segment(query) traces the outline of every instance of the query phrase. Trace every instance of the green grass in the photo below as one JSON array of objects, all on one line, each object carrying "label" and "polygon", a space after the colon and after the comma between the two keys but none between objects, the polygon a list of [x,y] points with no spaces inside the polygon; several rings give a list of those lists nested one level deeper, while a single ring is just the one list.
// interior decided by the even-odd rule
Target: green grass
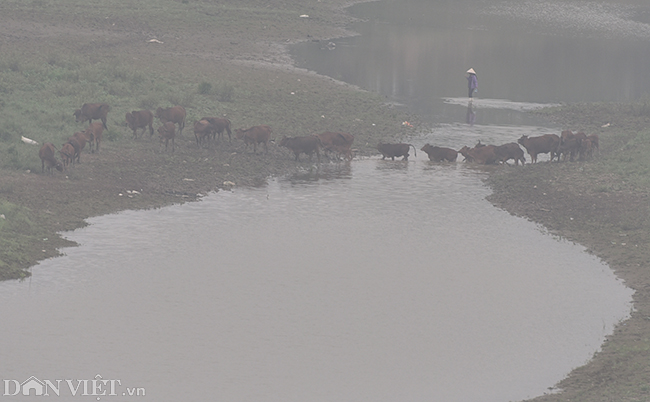
[{"label": "green grass", "polygon": [[25,208],[0,200],[0,249],[3,250],[0,254],[0,280],[7,279],[16,279],[25,278],[28,274],[21,268],[29,259],[26,249],[28,245],[35,243],[42,242],[47,232],[38,228],[38,225],[34,223],[30,217],[30,211]]},{"label": "green grass", "polygon": [[[234,128],[245,128],[260,124],[272,125],[275,137],[304,135],[331,130],[351,132],[356,136],[355,148],[371,153],[378,141],[402,136],[409,131],[400,125],[403,120],[417,120],[401,112],[387,108],[379,95],[349,89],[314,76],[295,75],[290,71],[229,63],[229,59],[256,52],[260,43],[283,42],[331,32],[328,26],[335,18],[331,8],[344,0],[307,3],[296,0],[280,0],[272,4],[255,0],[206,1],[146,0],[111,2],[95,0],[0,1],[0,22],[19,24],[31,39],[5,42],[0,60],[0,202],[10,199],[21,205],[14,192],[19,184],[8,184],[2,177],[29,172],[41,174],[39,147],[22,143],[21,136],[60,147],[74,132],[83,130],[87,125],[76,122],[72,112],[84,103],[105,102],[111,106],[101,151],[135,150],[151,155],[157,144],[153,142],[134,142],[124,120],[125,113],[135,110],[182,105],[188,111],[184,136],[192,137],[192,123],[204,116],[225,116],[231,120]],[[66,206],[70,199],[49,202],[51,215],[36,215],[24,205],[18,221],[37,220],[39,225],[25,224],[31,234],[17,233],[15,224],[0,226],[0,269],[8,273],[6,277],[21,277],[20,269],[42,257],[42,237],[56,237],[50,230],[59,230],[64,224],[53,222],[53,216],[66,216],[69,228],[88,216],[69,216]],[[66,184],[82,185],[85,167],[68,171]],[[99,209],[85,208],[86,214],[111,212],[120,207],[89,201],[87,205],[102,205]],[[124,167],[106,165],[104,175],[120,176],[127,173]],[[152,36],[162,41],[164,45],[147,43]],[[219,166],[224,164],[208,154],[209,160]],[[237,166],[247,175],[251,167]],[[300,14],[310,14],[310,21],[300,18]],[[47,227],[50,232],[45,236],[40,227]],[[162,156],[173,162],[178,157]],[[153,129],[160,124],[156,118]]]}]

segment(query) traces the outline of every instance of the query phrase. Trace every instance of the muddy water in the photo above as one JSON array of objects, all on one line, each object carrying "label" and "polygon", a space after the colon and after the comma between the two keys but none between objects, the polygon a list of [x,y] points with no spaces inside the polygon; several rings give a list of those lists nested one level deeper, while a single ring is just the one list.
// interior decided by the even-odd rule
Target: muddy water
[{"label": "muddy water", "polygon": [[[194,204],[93,218],[90,226],[67,235],[82,246],[65,250],[67,256],[40,263],[29,282],[0,283],[0,313],[4,345],[0,353],[4,393],[17,393],[16,385],[32,376],[60,385],[60,399],[126,400],[311,401],[474,401],[510,401],[542,394],[571,370],[587,361],[630,309],[631,291],[617,280],[610,269],[579,246],[548,235],[542,228],[492,207],[484,198],[490,191],[481,184],[486,171],[463,164],[430,164],[421,151],[407,162],[365,159],[346,164],[328,164],[270,180],[265,187],[213,194]],[[392,98],[428,110],[437,127],[411,140],[417,148],[426,142],[456,148],[479,140],[494,144],[557,130],[531,121],[520,111],[558,100],[517,95],[482,97],[473,101],[474,125],[466,123],[468,108],[461,71],[461,90],[434,90],[423,98],[402,96],[397,88]],[[445,23],[451,38],[458,27],[482,27],[471,22],[488,18],[525,18],[502,5],[478,14],[466,14],[462,1],[439,9],[455,19]],[[480,71],[480,94],[491,86]],[[422,18],[422,7],[409,7],[415,20]],[[388,27],[411,27],[413,23],[381,22]],[[392,87],[401,88],[403,72],[397,72]],[[413,94],[426,83],[412,83]],[[380,83],[384,74],[370,74]],[[31,400],[17,395],[6,400]]]},{"label": "muddy water", "polygon": [[[194,400],[293,401],[514,400],[543,393],[572,368],[587,361],[613,327],[629,310],[630,290],[616,279],[609,268],[578,246],[547,235],[542,228],[492,207],[484,198],[489,192],[479,181],[485,173],[461,164],[433,165],[419,156],[408,162],[369,159],[302,172],[270,181],[266,187],[216,193],[197,203],[148,211],[131,212],[91,219],[91,225],[68,235],[82,247],[67,249],[65,257],[49,260],[34,268],[30,282],[0,284],[0,315],[3,321],[3,345],[2,358],[3,378],[23,381],[32,375],[40,379],[119,379],[118,395],[136,387],[146,389],[146,399],[161,401]],[[442,127],[436,135],[452,139],[459,133],[454,125]],[[75,399],[65,384],[60,396]]]},{"label": "muddy water", "polygon": [[[547,103],[593,101],[629,101],[649,97],[650,89],[646,66],[650,65],[650,6],[626,5],[627,1],[618,1],[614,4],[585,1],[459,1],[403,0],[360,4],[350,9],[351,14],[366,21],[352,26],[359,36],[315,43],[307,42],[293,48],[293,55],[298,65],[385,95],[391,100],[407,104],[422,116],[430,116],[432,121],[462,122],[464,110],[445,107],[442,98],[467,97],[467,82],[463,74],[471,67],[478,73],[478,98]],[[497,109],[477,116],[477,122],[484,124],[501,124],[514,116]],[[518,124],[517,120],[510,120],[510,124]]]}]

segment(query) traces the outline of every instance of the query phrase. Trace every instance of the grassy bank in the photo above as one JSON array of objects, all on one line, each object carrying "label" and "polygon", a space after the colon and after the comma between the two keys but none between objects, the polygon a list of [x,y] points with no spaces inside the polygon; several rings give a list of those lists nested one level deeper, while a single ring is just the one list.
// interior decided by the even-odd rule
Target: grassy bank
[{"label": "grassy bank", "polygon": [[[225,180],[241,185],[259,184],[269,176],[285,173],[297,168],[289,152],[272,144],[269,155],[254,155],[239,141],[223,142],[208,149],[197,149],[191,129],[193,122],[204,116],[228,117],[236,129],[266,123],[273,128],[275,138],[311,134],[329,130],[352,132],[360,155],[370,152],[379,140],[400,137],[409,132],[400,122],[413,118],[384,104],[380,97],[283,65],[286,57],[277,43],[324,39],[345,33],[342,27],[347,20],[337,1],[305,3],[298,1],[275,2],[272,8],[263,2],[239,1],[213,3],[188,1],[134,1],[129,4],[94,1],[3,2],[0,6],[0,50],[4,56],[0,61],[0,215],[0,279],[26,277],[26,269],[41,259],[57,255],[60,247],[68,244],[55,233],[84,225],[85,218],[126,209],[148,208],[195,199],[199,195],[221,188]],[[61,146],[71,134],[88,125],[74,122],[73,111],[88,102],[105,102],[111,106],[100,154],[82,154],[82,163],[63,174],[42,175],[38,147],[22,143],[20,136]],[[124,120],[127,111],[183,105],[188,113],[186,127],[174,154],[164,152],[154,135],[134,139]]]},{"label": "grassy bank", "polygon": [[542,224],[554,233],[586,246],[590,252],[604,260],[628,286],[634,289],[634,310],[630,319],[616,329],[590,363],[572,372],[570,376],[557,386],[565,392],[537,398],[536,401],[644,401],[650,398],[648,379],[650,367],[650,160],[647,156],[650,151],[650,111],[645,103],[635,104],[598,104],[565,106],[541,112],[565,128],[599,134],[601,151],[593,160],[582,162],[527,165],[522,169],[501,169],[490,177],[489,183],[495,192],[489,198],[494,204],[516,215],[522,216]]}]

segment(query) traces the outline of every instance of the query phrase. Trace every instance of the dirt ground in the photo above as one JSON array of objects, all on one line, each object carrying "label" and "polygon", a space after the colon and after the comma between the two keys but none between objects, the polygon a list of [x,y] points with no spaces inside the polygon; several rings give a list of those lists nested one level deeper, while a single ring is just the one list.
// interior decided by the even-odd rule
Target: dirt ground
[{"label": "dirt ground", "polygon": [[644,401],[650,399],[650,389],[647,385],[650,353],[650,243],[650,194],[647,188],[624,178],[624,168],[619,172],[612,168],[619,160],[628,160],[626,143],[650,123],[648,114],[622,110],[616,105],[582,105],[562,108],[549,114],[548,118],[567,128],[580,128],[599,135],[601,150],[592,160],[561,163],[541,163],[526,166],[522,169],[496,169],[487,181],[494,191],[488,198],[494,205],[511,213],[541,224],[554,234],[583,245],[592,253],[610,265],[618,277],[634,290],[634,308],[629,319],[619,325],[590,363],[575,370],[556,387],[562,393],[552,393],[534,400],[539,401]]},{"label": "dirt ground", "polygon": [[[644,385],[650,375],[650,297],[649,205],[648,192],[624,183],[615,175],[601,173],[597,162],[543,163],[516,168],[495,168],[487,182],[495,191],[489,198],[496,206],[544,225],[552,232],[580,243],[606,262],[635,290],[635,309],[630,320],[619,326],[590,364],[578,369],[557,386],[565,392],[537,398],[544,401],[576,400],[595,401],[650,400],[650,387]],[[269,153],[255,155],[240,142],[227,143],[197,152],[189,124],[173,155],[147,136],[131,141],[107,143],[99,154],[82,154],[82,164],[64,174],[48,175],[22,171],[3,170],[0,179],[0,198],[29,209],[34,214],[30,219],[41,232],[40,240],[20,244],[21,256],[8,262],[12,266],[26,268],[45,258],[57,256],[61,247],[71,245],[55,233],[83,226],[86,218],[129,209],[153,208],[193,200],[208,192],[227,188],[226,182],[234,182],[238,186],[261,185],[268,177],[290,172],[298,166],[286,150],[271,145]],[[313,78],[313,74],[293,67],[282,45],[306,38],[294,33],[272,33],[264,42],[243,30],[220,36],[207,33],[145,31],[136,23],[118,21],[117,28],[104,21],[76,25],[63,23],[54,24],[39,17],[18,19],[0,16],[0,33],[5,49],[45,50],[57,45],[73,51],[103,51],[129,56],[142,65],[169,56],[171,61],[165,68],[239,68],[245,66],[267,71],[276,70]],[[602,136],[601,159],[616,152],[625,131],[639,130],[649,123],[646,115],[636,119],[621,113],[605,117],[601,111],[592,115],[566,108],[547,116],[565,127],[577,127]],[[309,40],[321,40],[346,34],[344,26],[350,19],[339,11],[336,18],[311,31]],[[355,144],[361,155],[373,153],[369,140]],[[620,130],[616,137],[600,126],[607,120]],[[168,44],[163,50],[143,40],[153,37]],[[334,80],[315,78],[314,85],[329,88]]]},{"label": "dirt ground", "polygon": [[[152,139],[147,135],[133,140],[125,123],[113,111],[109,113],[109,127],[122,133],[120,141],[103,141],[100,153],[83,152],[81,164],[64,173],[40,174],[40,169],[22,170],[2,169],[0,175],[0,199],[29,209],[29,220],[18,235],[12,250],[5,250],[0,261],[0,279],[20,278],[29,274],[25,269],[42,259],[59,255],[59,248],[70,245],[55,233],[83,226],[86,218],[128,209],[151,208],[194,200],[202,195],[228,187],[228,181],[238,186],[260,185],[269,177],[287,173],[309,164],[304,154],[298,164],[288,150],[277,146],[283,135],[292,136],[324,131],[328,121],[350,120],[350,112],[357,106],[359,116],[379,116],[383,120],[372,127],[360,118],[344,123],[356,137],[354,147],[358,156],[370,154],[381,136],[400,136],[404,131],[399,122],[405,120],[416,122],[417,118],[392,110],[380,100],[358,97],[356,88],[293,66],[284,46],[302,40],[320,40],[350,34],[343,26],[351,19],[342,12],[343,2],[331,1],[333,19],[323,18],[310,22],[308,30],[299,24],[246,29],[209,31],[191,26],[165,29],[128,18],[81,18],[66,16],[67,10],[56,11],[61,18],[56,20],[43,11],[31,13],[0,3],[0,50],[7,56],[23,53],[44,54],[57,61],[69,55],[120,65],[126,59],[131,68],[150,74],[172,77],[179,71],[196,77],[196,82],[213,75],[236,77],[235,88],[243,81],[260,93],[249,96],[269,98],[247,103],[243,96],[229,106],[233,129],[259,124],[257,115],[269,114],[269,110],[253,110],[269,103],[281,103],[273,96],[278,87],[291,87],[299,80],[306,102],[323,102],[330,111],[326,119],[319,114],[302,120],[290,103],[286,113],[272,122],[274,142],[270,144],[268,154],[245,147],[241,140],[221,141],[199,151],[192,130],[193,119],[189,115],[183,135],[176,138],[175,153],[167,152],[158,142],[157,133]],[[244,19],[247,12],[256,13],[255,8],[241,7]],[[154,38],[162,43],[149,41]]]}]

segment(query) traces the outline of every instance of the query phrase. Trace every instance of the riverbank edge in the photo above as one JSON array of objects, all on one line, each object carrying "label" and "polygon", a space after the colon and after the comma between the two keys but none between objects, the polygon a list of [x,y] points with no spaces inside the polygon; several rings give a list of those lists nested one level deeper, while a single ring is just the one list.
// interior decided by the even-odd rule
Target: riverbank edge
[{"label": "riverbank edge", "polygon": [[[310,162],[295,163],[276,143],[265,156],[250,155],[250,150],[237,140],[197,153],[192,137],[176,138],[188,148],[164,157],[148,143],[130,140],[125,123],[111,109],[109,125],[116,128],[119,141],[103,141],[102,152],[82,157],[86,162],[62,176],[57,171],[51,179],[35,168],[27,170],[0,168],[0,236],[4,250],[0,250],[0,280],[19,280],[31,276],[30,268],[43,260],[62,255],[62,249],[76,245],[64,239],[62,233],[86,226],[88,218],[127,210],[148,209],[198,200],[207,193],[231,188],[228,182],[241,186],[262,186],[267,178],[285,175],[305,168]],[[416,128],[401,126],[402,121],[409,120],[417,127],[416,116],[387,104],[384,98],[349,84],[296,67],[289,56],[288,45],[308,41],[323,41],[356,33],[345,27],[356,19],[344,12],[345,8],[368,1],[336,1],[322,5],[331,11],[316,21],[311,34],[305,35],[305,28],[292,20],[293,26],[284,26],[274,40],[258,36],[255,30],[246,30],[244,36],[226,37],[226,43],[216,42],[195,32],[176,33],[167,51],[163,53],[154,47],[125,41],[125,37],[142,38],[139,24],[112,32],[109,24],[91,29],[84,28],[66,30],[59,26],[43,23],[38,14],[18,14],[24,21],[9,18],[7,26],[1,28],[10,32],[17,25],[25,28],[12,53],[9,41],[4,48],[11,56],[2,68],[20,70],[31,61],[19,60],[22,55],[56,52],[57,47],[77,44],[47,61],[52,63],[68,54],[86,50],[90,43],[96,52],[98,39],[107,41],[106,54],[94,55],[93,63],[102,60],[117,66],[120,61],[133,63],[132,69],[148,71],[147,64],[153,62],[163,74],[176,75],[175,69],[196,70],[193,75],[199,80],[224,66],[223,76],[234,76],[254,87],[267,86],[269,93],[280,91],[298,81],[305,89],[299,94],[317,107],[327,109],[330,104],[339,103],[345,106],[330,109],[331,114],[307,116],[289,104],[285,109],[270,107],[259,114],[275,114],[275,120],[266,123],[274,126],[274,136],[304,135],[306,129],[322,132],[328,121],[338,122],[336,129],[357,133],[356,154],[362,157],[371,155],[377,142],[415,132]],[[231,109],[243,110],[245,120],[233,112],[227,116],[237,122],[233,129],[247,123],[249,111],[264,102],[241,96]],[[52,29],[52,43],[43,42],[42,37]],[[254,15],[257,9],[252,6],[245,11]],[[290,0],[283,7],[291,8]]]},{"label": "riverbank edge", "polygon": [[[506,168],[493,170],[485,181],[492,191],[487,198],[494,206],[543,226],[551,234],[582,245],[592,254],[604,261],[627,286],[635,291],[629,318],[619,323],[590,361],[576,368],[545,395],[530,400],[538,402],[561,401],[631,401],[648,400],[650,393],[648,378],[650,371],[650,257],[650,187],[637,173],[641,160],[629,155],[633,148],[642,157],[648,146],[647,139],[650,116],[644,104],[599,104],[566,105],[533,112],[566,129],[579,130],[600,136],[600,152],[591,160],[583,161],[528,164],[521,168]],[[519,256],[524,264],[526,256]]]}]

